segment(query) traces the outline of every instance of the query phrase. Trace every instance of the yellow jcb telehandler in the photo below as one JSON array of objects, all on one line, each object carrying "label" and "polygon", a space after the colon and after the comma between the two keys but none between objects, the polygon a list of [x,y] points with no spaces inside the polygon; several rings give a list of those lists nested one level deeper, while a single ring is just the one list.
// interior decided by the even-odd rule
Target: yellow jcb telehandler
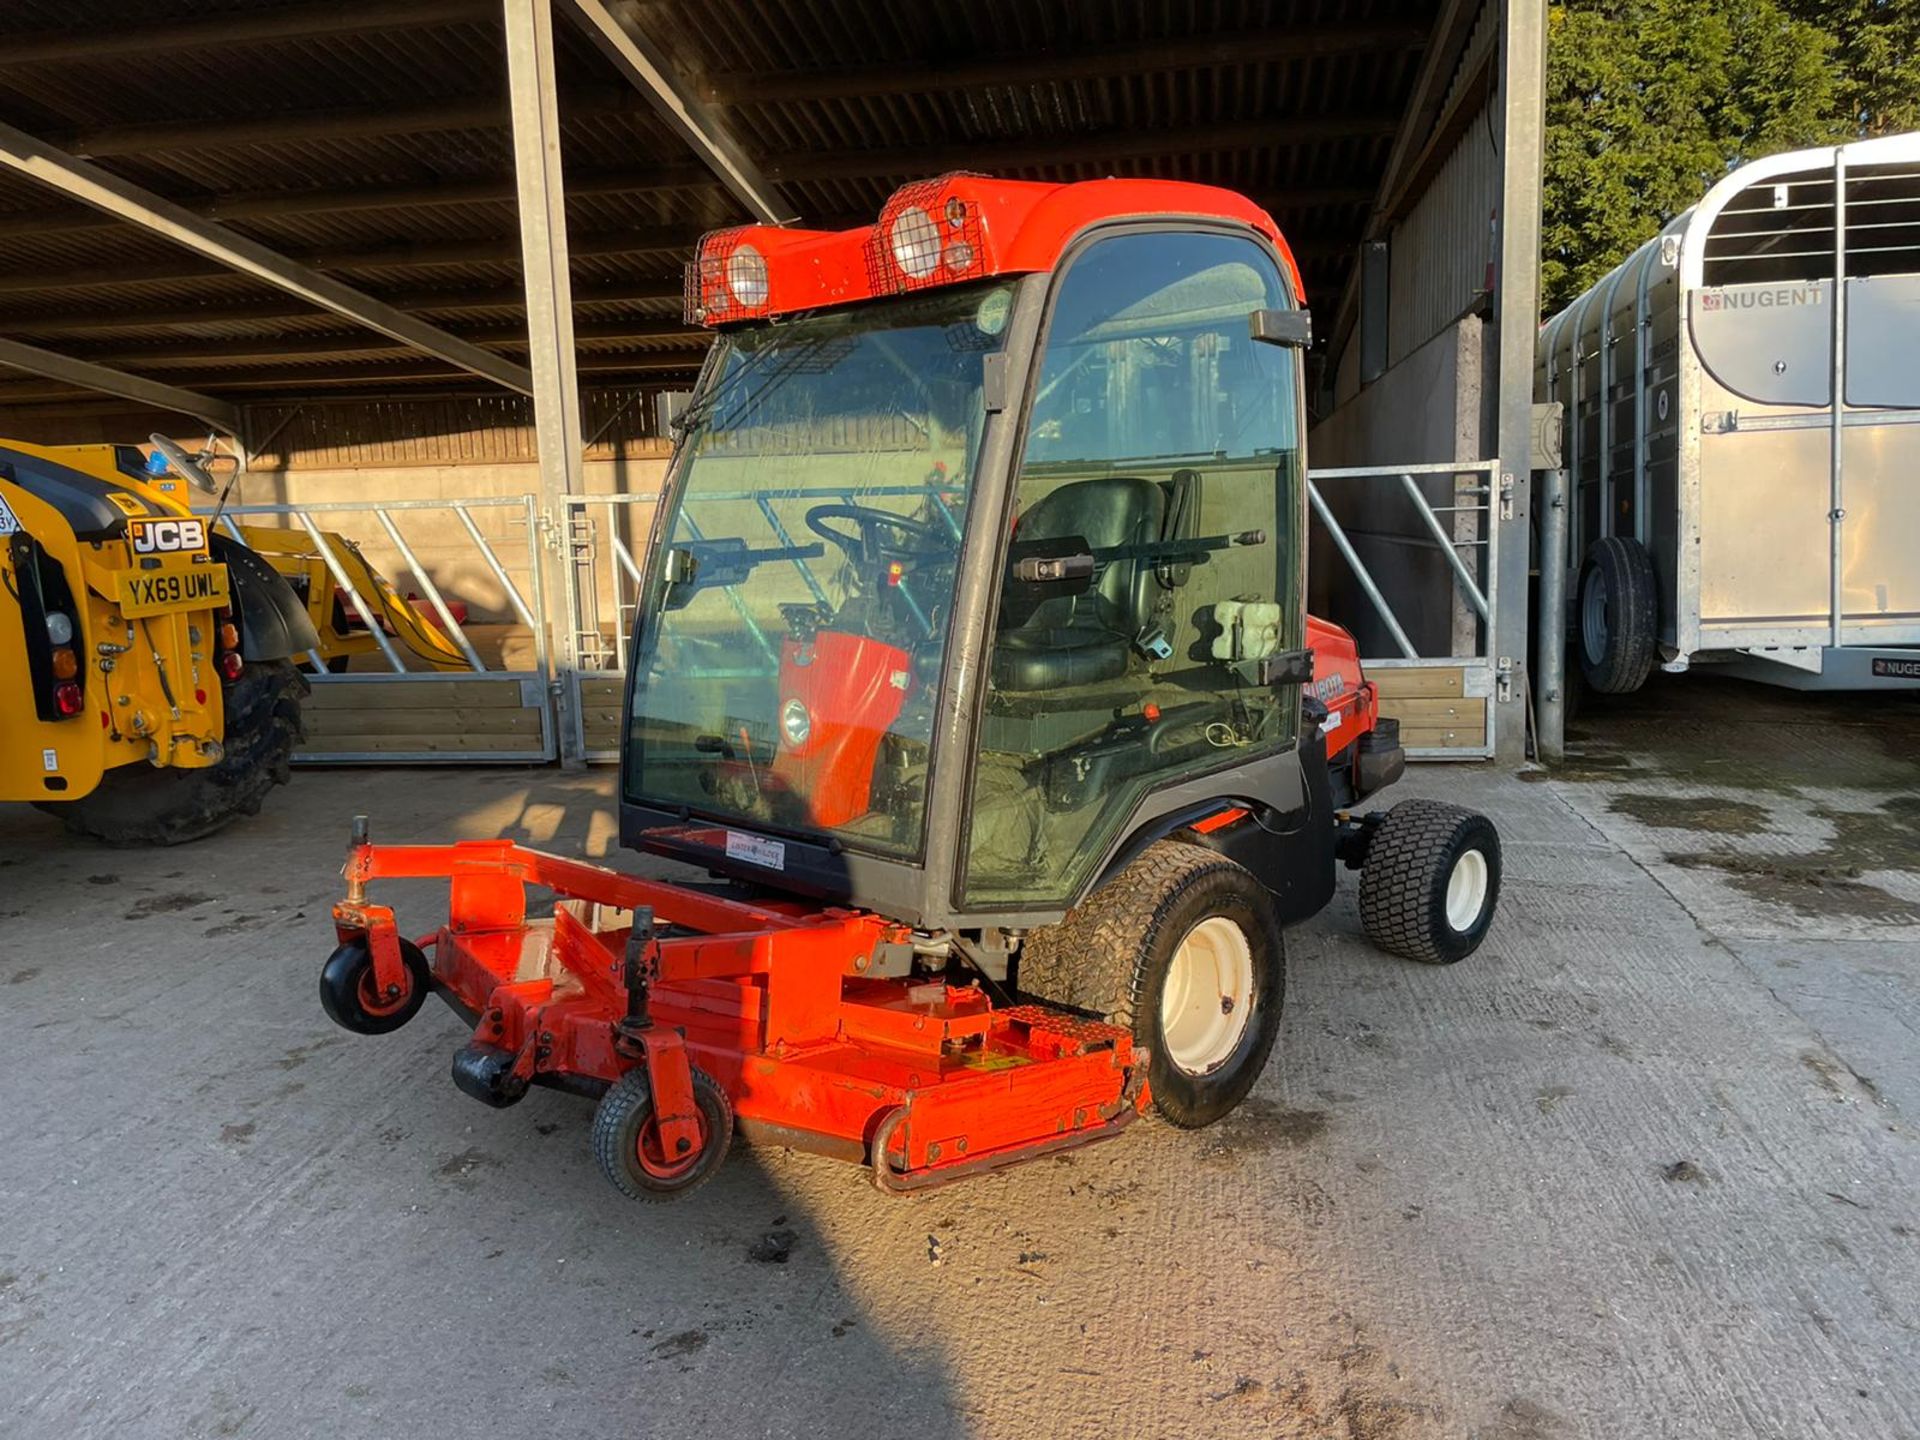
[{"label": "yellow jcb telehandler", "polygon": [[[171,844],[200,838],[257,809],[274,785],[287,781],[307,685],[295,661],[320,643],[314,625],[286,581],[265,558],[191,513],[184,494],[164,492],[133,474],[75,465],[62,448],[0,439],[0,800],[27,801],[57,815],[74,831],[118,844]],[[168,443],[176,472],[202,484],[206,474]]]}]

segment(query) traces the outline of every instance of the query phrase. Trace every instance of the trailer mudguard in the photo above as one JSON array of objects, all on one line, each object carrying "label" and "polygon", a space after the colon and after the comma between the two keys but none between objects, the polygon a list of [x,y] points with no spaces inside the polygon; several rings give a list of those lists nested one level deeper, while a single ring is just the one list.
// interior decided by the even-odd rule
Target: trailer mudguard
[{"label": "trailer mudguard", "polygon": [[248,663],[288,659],[319,647],[320,639],[305,609],[283,577],[257,553],[218,532],[209,536],[209,546],[214,559],[227,567],[242,638],[242,656]]}]

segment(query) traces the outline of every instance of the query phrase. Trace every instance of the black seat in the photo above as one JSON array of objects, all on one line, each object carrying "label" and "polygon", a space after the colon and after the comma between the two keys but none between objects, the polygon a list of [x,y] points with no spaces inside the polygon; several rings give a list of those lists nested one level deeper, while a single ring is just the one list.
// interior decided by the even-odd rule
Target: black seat
[{"label": "black seat", "polygon": [[[1000,690],[1025,692],[1082,686],[1120,678],[1127,672],[1132,645],[1152,621],[1156,592],[1156,567],[1133,560],[1120,560],[1107,564],[1094,585],[1082,594],[1045,599],[1018,625],[1000,633],[993,653],[992,680]],[[1097,548],[1152,542],[1162,537],[1169,497],[1161,485],[1140,477],[1111,477],[1066,483],[1040,499],[1020,516],[1016,536],[1021,542],[1078,537]]]}]

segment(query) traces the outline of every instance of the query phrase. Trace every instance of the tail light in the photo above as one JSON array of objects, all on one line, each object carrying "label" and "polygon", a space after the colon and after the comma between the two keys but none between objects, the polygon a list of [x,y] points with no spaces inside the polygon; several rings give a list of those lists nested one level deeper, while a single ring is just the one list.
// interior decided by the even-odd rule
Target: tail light
[{"label": "tail light", "polygon": [[238,680],[244,669],[244,660],[239,650],[241,637],[230,610],[223,607],[215,612],[216,670],[227,683]]},{"label": "tail light", "polygon": [[69,647],[60,647],[51,652],[51,669],[56,679],[60,681],[74,680],[78,673],[78,661],[74,650]]},{"label": "tail light", "polygon": [[84,694],[82,688],[77,682],[69,680],[57,684],[52,691],[53,704],[60,718],[68,718],[79,714],[84,705]]}]

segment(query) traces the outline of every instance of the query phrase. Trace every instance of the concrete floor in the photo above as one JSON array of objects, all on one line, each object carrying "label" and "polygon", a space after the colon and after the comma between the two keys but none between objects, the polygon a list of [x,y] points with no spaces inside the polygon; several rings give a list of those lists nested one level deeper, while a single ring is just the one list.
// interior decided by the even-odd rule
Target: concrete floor
[{"label": "concrete floor", "polygon": [[[768,1436],[1325,1436],[1356,1440],[1920,1435],[1920,1046],[1920,703],[1801,700],[1695,675],[1582,722],[1574,765],[1554,780],[1427,767],[1402,788],[1478,805],[1502,826],[1508,870],[1502,913],[1482,953],[1451,971],[1393,962],[1360,940],[1349,882],[1328,914],[1296,931],[1283,1046],[1247,1107],[1207,1133],[1143,1124],[1120,1141],[908,1202],[879,1197],[855,1169],[776,1151],[742,1151],[697,1199],[676,1208],[624,1203],[592,1168],[587,1102],[543,1091],[499,1114],[463,1098],[444,1077],[460,1028],[441,1006],[395,1037],[356,1039],[328,1025],[313,994],[348,816],[367,810],[384,839],[508,834],[566,852],[606,853],[610,774],[304,771],[262,816],[211,842],[172,852],[117,852],[71,842],[32,811],[0,817],[0,1436],[13,1437]],[[787,1263],[756,1262],[749,1249],[771,1230],[795,1232]],[[430,924],[435,896],[412,890],[402,912]]]}]

